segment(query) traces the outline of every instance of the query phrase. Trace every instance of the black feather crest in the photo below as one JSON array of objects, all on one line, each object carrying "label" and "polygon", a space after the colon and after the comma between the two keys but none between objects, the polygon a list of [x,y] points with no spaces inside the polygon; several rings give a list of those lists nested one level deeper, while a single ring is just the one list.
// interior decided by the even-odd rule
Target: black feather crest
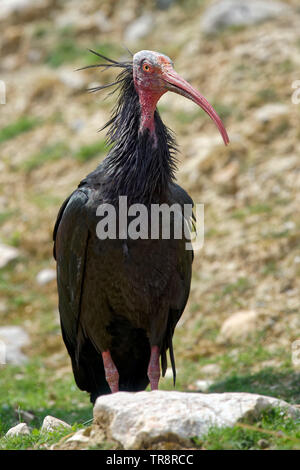
[{"label": "black feather crest", "polygon": [[[87,66],[77,69],[77,71],[94,68],[102,68],[102,71],[106,70],[113,67],[115,68],[119,68],[124,69],[130,72],[132,72],[132,62],[119,62],[109,58],[100,53],[95,51],[91,49],[87,49],[94,54],[108,62],[109,63],[105,63],[95,64]],[[87,91],[92,92],[94,92],[121,84],[123,77],[117,77],[117,80],[109,84],[97,86],[87,90]]]},{"label": "black feather crest", "polygon": [[138,93],[135,88],[133,77],[133,67],[132,62],[118,62],[92,50],[90,51],[108,62],[104,64],[98,64],[93,67],[114,67],[122,69],[114,82],[91,89],[90,91],[94,92],[111,87],[115,87],[110,93],[118,92],[117,102],[112,111],[111,119],[99,130],[107,129],[107,142],[111,147],[109,153],[100,166],[91,175],[101,172],[103,178],[102,182],[107,201],[117,201],[119,195],[127,195],[129,200],[149,203],[154,197],[160,199],[162,195],[167,189],[169,184],[175,179],[177,146],[172,132],[163,123],[157,110],[154,114],[156,142],[148,130],[140,131],[140,117],[141,113]]}]

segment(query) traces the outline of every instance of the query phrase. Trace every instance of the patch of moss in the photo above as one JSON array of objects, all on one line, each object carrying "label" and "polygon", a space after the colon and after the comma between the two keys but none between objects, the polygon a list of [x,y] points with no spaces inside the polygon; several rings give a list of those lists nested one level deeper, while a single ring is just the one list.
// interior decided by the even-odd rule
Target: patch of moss
[{"label": "patch of moss", "polygon": [[37,126],[40,122],[41,121],[34,117],[27,117],[25,116],[18,119],[18,120],[13,123],[6,126],[1,129],[0,130],[0,144],[8,140],[12,139],[25,132],[27,132],[31,130]]}]

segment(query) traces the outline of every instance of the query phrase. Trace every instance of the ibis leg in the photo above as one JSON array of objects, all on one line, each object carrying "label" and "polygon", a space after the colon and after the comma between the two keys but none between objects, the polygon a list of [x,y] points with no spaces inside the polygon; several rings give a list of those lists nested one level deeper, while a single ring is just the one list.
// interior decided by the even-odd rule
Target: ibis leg
[{"label": "ibis leg", "polygon": [[109,350],[102,352],[103,364],[104,364],[105,374],[106,380],[109,386],[112,393],[118,392],[119,390],[119,374],[117,369],[111,357]]},{"label": "ibis leg", "polygon": [[160,376],[160,369],[159,360],[160,354],[159,347],[157,346],[152,346],[151,349],[151,354],[147,372],[148,377],[150,381],[151,389],[152,390],[158,390],[158,384]]}]

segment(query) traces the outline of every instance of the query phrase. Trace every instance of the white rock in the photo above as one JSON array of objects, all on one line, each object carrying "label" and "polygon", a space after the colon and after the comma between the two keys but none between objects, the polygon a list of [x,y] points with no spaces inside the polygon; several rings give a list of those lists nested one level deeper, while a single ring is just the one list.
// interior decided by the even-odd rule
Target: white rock
[{"label": "white rock", "polygon": [[85,82],[79,72],[77,72],[73,69],[63,68],[61,68],[58,73],[59,78],[61,82],[69,88],[73,90],[80,90],[84,88],[85,86]]},{"label": "white rock", "polygon": [[49,3],[45,0],[34,0],[36,1],[28,0],[1,0],[0,16],[0,20],[6,19],[10,15],[15,13],[19,14],[36,9],[45,8]]},{"label": "white rock", "polygon": [[271,18],[279,16],[286,12],[290,11],[290,9],[286,4],[277,1],[265,0],[221,0],[208,7],[202,18],[201,27],[202,31],[207,34],[211,34],[230,26],[244,26],[258,23]]},{"label": "white rock", "polygon": [[30,5],[31,1],[32,0],[2,0],[1,2],[0,19],[6,18],[8,15],[14,12],[20,11],[25,8],[26,8]]},{"label": "white rock", "polygon": [[28,52],[27,57],[29,62],[36,63],[41,61],[42,57],[42,52],[40,50],[34,49],[30,49]]},{"label": "white rock", "polygon": [[254,114],[254,116],[258,121],[263,122],[268,122],[277,117],[277,116],[284,115],[288,114],[290,111],[289,106],[288,106],[284,104],[271,103],[263,106],[257,110]]},{"label": "white rock", "polygon": [[139,40],[148,35],[151,31],[154,25],[154,20],[151,14],[148,13],[141,16],[131,23],[126,29],[124,35],[124,42],[134,42]]},{"label": "white rock", "polygon": [[67,428],[71,429],[71,426],[65,422],[59,419],[49,415],[44,418],[43,423],[41,429],[42,432],[50,432],[58,429],[64,427],[62,428]]},{"label": "white rock", "polygon": [[293,417],[298,417],[300,413],[298,409],[281,400],[269,397],[246,393],[204,394],[160,391],[131,393],[127,392],[119,392],[115,394],[102,396],[97,399],[94,409],[94,421],[104,432],[108,439],[112,439],[118,442],[126,449],[136,449],[160,440],[165,440],[187,444],[190,438],[196,436],[200,437],[207,433],[211,426],[222,427],[235,425],[239,421],[246,418],[259,418],[262,411],[270,407],[280,407],[285,408],[287,413]]},{"label": "white rock", "polygon": [[68,9],[61,11],[60,15],[57,16],[55,20],[56,26],[63,28],[70,27],[74,28],[76,32],[92,32],[95,27],[102,32],[109,32],[112,28],[112,24],[108,17],[101,11],[94,12],[90,15],[82,15],[82,12],[78,9]]},{"label": "white rock", "polygon": [[26,331],[22,327],[18,326],[4,326],[0,328],[0,334],[1,356],[1,363],[8,364],[13,364],[20,365],[26,362],[27,358],[25,354],[21,351],[21,348],[29,344],[29,337]]},{"label": "white rock", "polygon": [[211,385],[214,383],[213,380],[197,380],[195,383],[196,386],[198,391],[205,392],[207,392]]},{"label": "white rock", "polygon": [[90,441],[90,436],[85,435],[86,429],[80,429],[69,438],[65,441],[68,442],[75,442],[86,443]]},{"label": "white rock", "polygon": [[6,434],[6,437],[9,437],[21,435],[28,435],[30,434],[30,430],[27,424],[25,423],[19,423],[19,424],[9,429]]},{"label": "white rock", "polygon": [[101,32],[110,32],[112,29],[112,24],[108,17],[101,11],[100,10],[94,14],[93,17],[94,20],[98,27]]},{"label": "white rock", "polygon": [[224,322],[221,327],[220,334],[218,339],[226,341],[233,341],[242,339],[247,337],[249,333],[253,332],[256,329],[257,325],[258,316],[257,312],[253,310],[247,311],[240,311],[233,314],[228,318]]},{"label": "white rock", "polygon": [[4,244],[0,244],[0,269],[6,266],[9,262],[14,260],[18,258],[19,254],[19,250],[11,246],[6,245]]},{"label": "white rock", "polygon": [[55,279],[56,279],[56,270],[52,269],[42,269],[38,274],[36,278],[37,283],[40,285],[44,285],[50,282]]},{"label": "white rock", "polygon": [[207,376],[216,376],[220,374],[221,370],[221,368],[219,364],[207,364],[201,368],[201,373]]},{"label": "white rock", "polygon": [[286,230],[291,230],[295,229],[296,225],[295,222],[291,221],[287,221],[283,224],[283,228]]}]

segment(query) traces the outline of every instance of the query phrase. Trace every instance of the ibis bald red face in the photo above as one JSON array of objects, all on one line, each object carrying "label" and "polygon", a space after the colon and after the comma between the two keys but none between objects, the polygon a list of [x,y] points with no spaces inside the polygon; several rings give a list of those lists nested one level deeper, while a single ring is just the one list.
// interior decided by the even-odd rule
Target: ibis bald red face
[{"label": "ibis bald red face", "polygon": [[169,57],[159,53],[151,51],[144,50],[135,54],[133,58],[133,74],[135,87],[138,93],[141,107],[141,127],[148,127],[152,132],[154,129],[154,122],[153,115],[158,101],[162,95],[168,91],[171,91],[181,95],[191,100],[201,107],[211,118],[215,123],[219,130],[226,146],[230,142],[225,128],[220,118],[216,112],[206,99],[186,81],[175,72],[172,62]]}]

